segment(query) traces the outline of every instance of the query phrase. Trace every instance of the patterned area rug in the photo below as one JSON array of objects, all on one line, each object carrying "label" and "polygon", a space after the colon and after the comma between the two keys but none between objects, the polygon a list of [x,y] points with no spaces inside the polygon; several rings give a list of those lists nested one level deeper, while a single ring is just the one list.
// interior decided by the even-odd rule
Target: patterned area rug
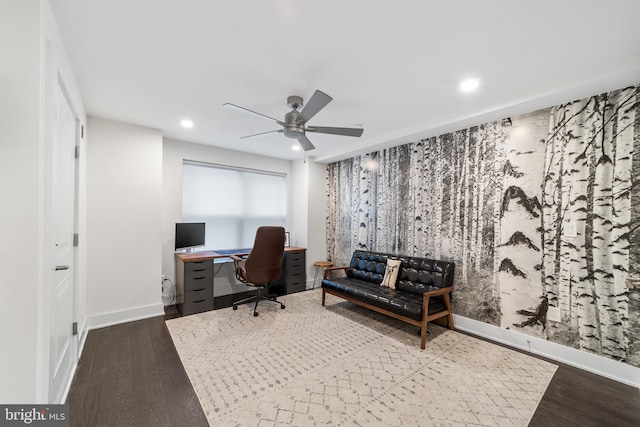
[{"label": "patterned area rug", "polygon": [[281,310],[278,304],[263,302],[258,306],[259,316],[254,318],[251,305],[240,306],[236,312],[228,308],[166,321],[167,325],[187,373],[212,426],[310,426],[314,425],[355,426],[503,425],[508,426],[526,426],[532,416],[557,367],[553,364],[431,324],[426,350],[420,350],[417,328],[362,308],[327,294],[327,305],[322,308],[320,289],[280,297],[287,309]]}]

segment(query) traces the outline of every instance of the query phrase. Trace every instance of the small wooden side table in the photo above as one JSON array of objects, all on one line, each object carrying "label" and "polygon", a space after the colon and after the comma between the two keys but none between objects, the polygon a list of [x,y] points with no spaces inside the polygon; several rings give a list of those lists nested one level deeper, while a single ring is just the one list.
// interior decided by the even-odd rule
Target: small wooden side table
[{"label": "small wooden side table", "polygon": [[315,272],[313,284],[312,289],[315,289],[315,285],[317,281],[317,277],[319,272],[322,271],[324,276],[324,271],[325,269],[333,266],[333,262],[327,261],[316,261],[315,263],[314,261]]}]

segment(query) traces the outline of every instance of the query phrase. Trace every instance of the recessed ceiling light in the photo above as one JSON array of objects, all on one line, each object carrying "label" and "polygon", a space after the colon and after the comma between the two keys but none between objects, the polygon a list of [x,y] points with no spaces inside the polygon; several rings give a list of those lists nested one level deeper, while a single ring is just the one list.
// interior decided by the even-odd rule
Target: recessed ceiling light
[{"label": "recessed ceiling light", "polygon": [[295,144],[291,146],[291,149],[295,151],[299,151],[301,150],[301,146],[299,144]]},{"label": "recessed ceiling light", "polygon": [[185,119],[180,122],[181,126],[185,127],[186,128],[191,128],[195,125],[194,124],[191,120]]},{"label": "recessed ceiling light", "polygon": [[470,78],[463,80],[460,84],[460,89],[464,92],[470,92],[478,88],[480,81],[480,79],[476,78]]}]

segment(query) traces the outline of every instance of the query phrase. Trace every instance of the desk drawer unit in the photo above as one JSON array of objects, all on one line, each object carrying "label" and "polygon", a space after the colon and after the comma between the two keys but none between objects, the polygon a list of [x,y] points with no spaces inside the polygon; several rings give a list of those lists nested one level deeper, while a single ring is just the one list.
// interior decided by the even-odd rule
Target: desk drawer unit
[{"label": "desk drawer unit", "polygon": [[213,262],[210,260],[206,261],[178,262],[178,269],[177,273],[178,285],[178,308],[184,316],[214,309],[213,308]]},{"label": "desk drawer unit", "polygon": [[281,279],[284,283],[286,287],[286,293],[288,294],[306,290],[306,259],[305,252],[293,252],[289,253],[286,253],[283,260],[283,276]]}]

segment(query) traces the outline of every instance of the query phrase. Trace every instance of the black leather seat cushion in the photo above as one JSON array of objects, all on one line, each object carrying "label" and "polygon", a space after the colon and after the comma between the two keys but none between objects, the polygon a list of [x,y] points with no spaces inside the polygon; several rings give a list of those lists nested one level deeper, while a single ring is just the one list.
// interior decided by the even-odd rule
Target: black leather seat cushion
[{"label": "black leather seat cushion", "polygon": [[[420,321],[422,318],[422,296],[415,293],[405,291],[401,289],[395,289],[378,285],[367,281],[363,281],[356,278],[346,277],[347,278],[324,279],[322,282],[322,287],[330,290],[336,291],[350,297],[410,318]],[[429,313],[435,313],[444,310],[445,306],[442,297],[432,297],[429,301]],[[434,290],[438,287],[434,287],[430,289],[426,288],[422,291]]]}]

